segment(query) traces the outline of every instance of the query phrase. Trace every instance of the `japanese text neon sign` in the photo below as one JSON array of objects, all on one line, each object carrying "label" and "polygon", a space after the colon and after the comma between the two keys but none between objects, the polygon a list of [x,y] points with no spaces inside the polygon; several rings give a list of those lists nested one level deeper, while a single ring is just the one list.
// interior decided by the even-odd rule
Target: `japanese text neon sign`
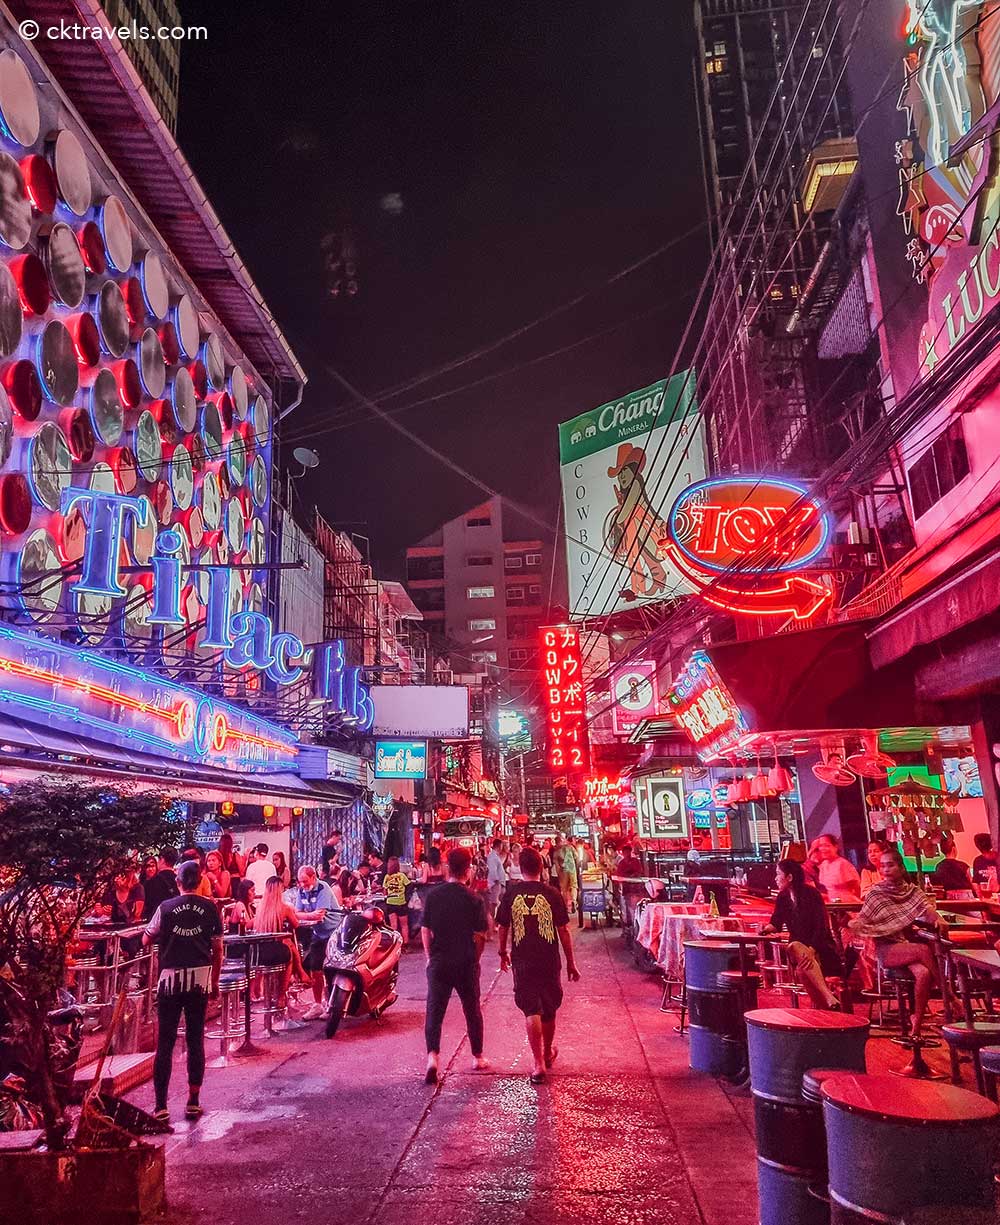
[{"label": "japanese text neon sign", "polygon": [[705,652],[696,650],[687,662],[667,695],[668,707],[690,738],[703,761],[715,758],[738,746],[749,730],[745,716]]},{"label": "japanese text neon sign", "polygon": [[589,747],[579,630],[575,625],[540,627],[540,651],[549,749],[548,762],[552,771],[561,774],[585,773],[589,768]]},{"label": "japanese text neon sign", "polygon": [[619,803],[623,792],[628,790],[628,785],[618,776],[588,777],[584,782],[584,798],[586,802],[601,805],[613,805]]},{"label": "japanese text neon sign", "polygon": [[676,567],[686,576],[705,601],[729,612],[810,620],[834,598],[831,588],[795,572],[821,556],[829,539],[829,519],[804,486],[770,477],[743,476],[702,481],[685,488],[675,501],[668,518],[666,538],[659,543],[667,548]]}]

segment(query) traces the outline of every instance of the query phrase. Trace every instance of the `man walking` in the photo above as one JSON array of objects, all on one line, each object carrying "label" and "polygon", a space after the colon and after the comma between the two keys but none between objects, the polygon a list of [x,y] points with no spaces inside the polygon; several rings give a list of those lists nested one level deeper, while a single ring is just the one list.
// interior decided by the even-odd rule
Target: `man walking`
[{"label": "man walking", "polygon": [[[513,969],[515,1003],[525,1016],[527,1036],[533,1059],[532,1084],[542,1084],[558,1053],[554,1043],[556,1014],[562,1001],[560,943],[565,954],[567,975],[570,981],[579,981],[580,975],[575,962],[567,909],[561,893],[541,881],[543,867],[541,856],[531,848],[524,848],[519,858],[523,881],[510,885],[501,903],[498,917],[500,966],[502,971]],[[511,955],[507,952],[508,937],[513,936]]]},{"label": "man walking", "polygon": [[503,859],[504,847],[503,839],[495,838],[492,842],[491,851],[487,858],[487,907],[488,935],[491,940],[495,927],[495,915],[502,895],[507,882],[507,873]]},{"label": "man walking", "polygon": [[143,935],[143,944],[158,943],[160,972],[157,989],[158,1034],[154,1070],[155,1108],[154,1117],[163,1122],[169,1122],[167,1099],[174,1048],[181,1014],[185,1020],[189,1093],[184,1116],[193,1121],[201,1116],[200,1092],[205,1068],[204,1028],[208,1000],[217,996],[223,949],[221,920],[214,902],[197,894],[203,876],[198,861],[184,861],[178,871],[179,896],[166,899],[156,910]]},{"label": "man walking", "polygon": [[576,853],[572,838],[563,843],[557,835],[556,844],[553,851],[553,865],[557,878],[559,891],[570,914],[574,912],[577,893],[577,866]]},{"label": "man walking", "polygon": [[447,881],[429,891],[425,900],[421,936],[427,961],[428,990],[425,1026],[427,1053],[426,1084],[437,1084],[442,1026],[452,991],[458,994],[464,1012],[474,1068],[481,1071],[489,1066],[483,1055],[484,1026],[480,1000],[480,959],[487,927],[484,901],[468,888],[472,858],[468,850],[456,847],[447,854]]}]

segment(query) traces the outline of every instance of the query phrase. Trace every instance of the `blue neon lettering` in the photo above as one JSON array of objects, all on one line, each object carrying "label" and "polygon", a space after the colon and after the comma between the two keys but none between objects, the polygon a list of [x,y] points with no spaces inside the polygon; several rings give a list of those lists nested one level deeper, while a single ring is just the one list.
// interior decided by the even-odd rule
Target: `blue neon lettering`
[{"label": "blue neon lettering", "polygon": [[145,527],[148,518],[149,504],[145,499],[72,488],[63,491],[61,508],[64,516],[69,514],[76,505],[81,504],[89,508],[90,516],[81,577],[75,585],[76,591],[111,597],[121,597],[127,594],[118,577],[118,562],[126,519],[130,516],[138,527]]},{"label": "blue neon lettering", "polygon": [[233,644],[230,629],[231,594],[233,571],[222,567],[208,567],[209,587],[206,614],[206,630],[202,645],[213,649],[228,650]]},{"label": "blue neon lettering", "polygon": [[180,534],[172,529],[159,533],[156,544],[156,551],[151,560],[153,575],[153,606],[149,619],[150,623],[168,625],[184,625],[184,620],[180,611],[181,578],[178,554],[183,546]]},{"label": "blue neon lettering", "polygon": [[240,612],[231,617],[229,630],[234,643],[225,651],[224,659],[229,666],[238,670],[253,667],[259,670],[265,670],[272,661],[270,652],[271,640],[271,624],[269,619],[262,614],[254,612]]},{"label": "blue neon lettering", "polygon": [[277,684],[296,683],[304,673],[303,667],[294,665],[291,661],[304,659],[305,651],[302,640],[292,633],[282,632],[274,635],[271,645],[272,661],[266,669],[266,675]]}]

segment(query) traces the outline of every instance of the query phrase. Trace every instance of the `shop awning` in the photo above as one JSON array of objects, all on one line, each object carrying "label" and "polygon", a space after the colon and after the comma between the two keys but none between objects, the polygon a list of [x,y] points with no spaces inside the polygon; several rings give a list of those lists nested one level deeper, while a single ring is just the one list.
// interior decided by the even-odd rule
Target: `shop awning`
[{"label": "shop awning", "polygon": [[1000,608],[1000,551],[995,551],[972,566],[944,582],[885,619],[869,633],[869,651],[874,668],[881,669],[902,658],[917,647],[930,644],[941,638],[994,613]]}]

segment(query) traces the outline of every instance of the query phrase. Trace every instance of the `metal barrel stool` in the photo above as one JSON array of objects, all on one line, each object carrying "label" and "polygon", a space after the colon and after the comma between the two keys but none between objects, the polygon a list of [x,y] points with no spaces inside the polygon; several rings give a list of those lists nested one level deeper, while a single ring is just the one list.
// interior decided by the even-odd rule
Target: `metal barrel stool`
[{"label": "metal barrel stool", "polygon": [[[745,1015],[758,1155],[758,1181],[761,1225],[826,1225],[830,1218],[826,1199],[825,1146],[821,1113],[815,1099],[815,1082],[833,1070],[864,1071],[869,1024],[865,1019],[840,1013],[808,1009],[779,1008],[751,1011]],[[810,1096],[805,1094],[804,1077],[812,1073]]]},{"label": "metal barrel stool", "polygon": [[979,1052],[986,1096],[994,1102],[998,1102],[998,1080],[1000,1080],[1000,1046],[990,1046],[981,1048]]},{"label": "metal barrel stool", "polygon": [[228,1067],[230,1042],[235,1038],[249,1038],[243,1006],[243,995],[249,988],[249,981],[242,961],[235,963],[227,962],[223,964],[219,982],[219,990],[221,1002],[220,1022],[218,1028],[206,1032],[206,1037],[220,1040],[220,1055],[210,1066],[217,1067]]},{"label": "metal barrel stool", "polygon": [[958,1209],[992,1209],[995,1204],[994,1163],[1000,1138],[1000,1113],[997,1106],[977,1094],[939,1082],[904,1080],[889,1075],[871,1076],[847,1073],[824,1080],[823,1095],[833,1225],[869,1225],[912,1221],[922,1210],[947,1209],[958,1219]]},{"label": "metal barrel stool", "polygon": [[688,1016],[689,1064],[692,1069],[718,1076],[737,1076],[744,1064],[744,1049],[738,992],[728,989],[720,989],[717,982],[720,972],[739,967],[739,949],[738,945],[713,941],[691,941],[684,943],[685,957],[685,991]]}]

